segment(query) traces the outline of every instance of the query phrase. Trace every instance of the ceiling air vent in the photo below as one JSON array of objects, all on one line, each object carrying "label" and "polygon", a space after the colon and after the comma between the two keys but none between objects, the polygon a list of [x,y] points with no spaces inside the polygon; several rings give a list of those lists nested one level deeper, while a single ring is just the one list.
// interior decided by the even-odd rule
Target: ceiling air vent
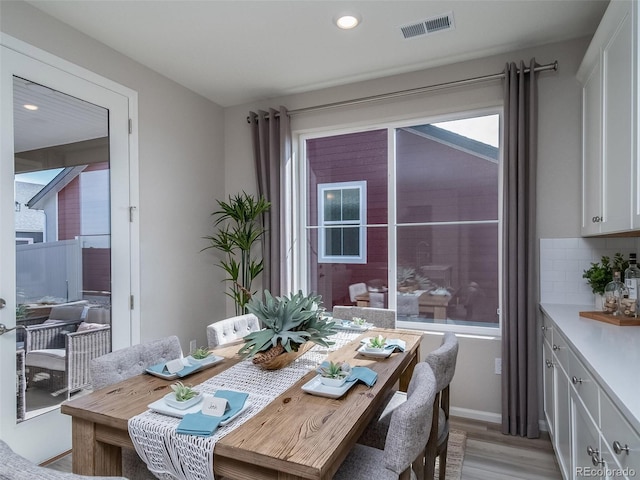
[{"label": "ceiling air vent", "polygon": [[452,12],[448,12],[448,13],[429,18],[425,20],[400,27],[404,38],[407,39],[453,29],[455,27]]}]

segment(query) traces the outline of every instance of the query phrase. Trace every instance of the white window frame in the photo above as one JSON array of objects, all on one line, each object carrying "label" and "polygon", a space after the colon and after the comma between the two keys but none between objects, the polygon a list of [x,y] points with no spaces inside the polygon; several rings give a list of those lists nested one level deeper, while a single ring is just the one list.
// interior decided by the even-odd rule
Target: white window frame
[{"label": "white window frame", "polygon": [[[291,168],[292,176],[297,179],[295,193],[291,198],[295,206],[291,214],[298,226],[292,230],[292,245],[296,245],[289,258],[291,273],[291,290],[308,289],[307,279],[310,273],[309,256],[307,249],[307,236],[310,229],[317,228],[307,225],[307,200],[308,196],[307,175],[307,159],[306,142],[311,139],[383,129],[388,130],[388,164],[389,168],[388,197],[388,205],[395,205],[396,190],[395,153],[395,129],[423,124],[430,124],[462,119],[472,117],[496,114],[500,115],[499,164],[503,163],[503,108],[500,104],[477,109],[460,109],[459,111],[430,116],[408,116],[401,120],[382,120],[378,122],[367,122],[352,126],[317,128],[293,132],[294,141],[295,161]],[[503,317],[501,308],[502,302],[502,287],[504,280],[502,276],[503,224],[503,169],[500,167],[498,182],[498,252],[498,322],[491,327],[402,321],[398,323],[398,327],[431,332],[451,331],[460,334],[491,340],[501,337]],[[371,227],[388,228],[388,258],[396,258],[396,240],[397,222],[394,208],[388,208],[388,223],[384,225],[367,225]],[[394,291],[396,286],[397,265],[393,262],[388,262],[389,290]],[[389,309],[396,309],[396,298],[392,294],[389,298]]]},{"label": "white window frame", "polygon": [[[367,260],[366,226],[367,210],[367,188],[366,181],[352,181],[348,182],[325,183],[317,185],[318,223],[318,263],[335,263],[366,264]],[[325,205],[324,200],[324,192],[328,190],[358,190],[359,194],[359,219],[357,222],[351,221],[326,221],[324,218]],[[326,247],[325,236],[327,227],[358,227],[359,233],[359,255],[326,255]]]}]

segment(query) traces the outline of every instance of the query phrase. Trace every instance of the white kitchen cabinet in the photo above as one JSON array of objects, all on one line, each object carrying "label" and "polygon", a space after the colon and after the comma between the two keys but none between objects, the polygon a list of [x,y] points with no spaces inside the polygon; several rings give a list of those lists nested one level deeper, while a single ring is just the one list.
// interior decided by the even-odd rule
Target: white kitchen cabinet
[{"label": "white kitchen cabinet", "polygon": [[632,478],[631,471],[635,472],[636,475],[640,474],[640,435],[633,430],[628,424],[623,416],[607,395],[602,394],[600,403],[601,407],[601,429],[604,443],[608,449],[613,461],[609,463],[612,468],[617,468],[621,469],[623,474],[618,476]]},{"label": "white kitchen cabinet", "polygon": [[625,0],[614,0],[610,4],[586,53],[577,75],[582,84],[583,121],[582,164],[582,236],[628,232],[640,226],[640,205],[638,193],[638,183],[635,179],[638,158],[636,145],[638,112],[637,103],[638,80],[635,41],[637,34],[637,3]]},{"label": "white kitchen cabinet", "polygon": [[599,382],[598,377],[578,354],[553,320],[544,314],[542,329],[543,363],[542,367],[544,412],[553,445],[564,480],[578,480],[586,477],[604,479],[625,478],[631,480],[640,474],[640,436]]},{"label": "white kitchen cabinet", "polygon": [[544,392],[543,397],[543,406],[548,429],[556,454],[559,467],[565,479],[570,478],[571,466],[571,455],[570,386],[567,372],[568,364],[567,356],[568,352],[566,341],[553,325],[553,321],[544,315],[542,328],[543,336],[543,364],[542,368]]},{"label": "white kitchen cabinet", "polygon": [[591,478],[600,479],[607,478],[603,475],[599,473],[605,470],[606,465],[601,455],[601,449],[599,432],[597,427],[581,402],[578,396],[573,390],[571,396],[572,426],[572,435],[573,439],[572,446],[573,467],[570,478],[574,480],[587,477]]}]

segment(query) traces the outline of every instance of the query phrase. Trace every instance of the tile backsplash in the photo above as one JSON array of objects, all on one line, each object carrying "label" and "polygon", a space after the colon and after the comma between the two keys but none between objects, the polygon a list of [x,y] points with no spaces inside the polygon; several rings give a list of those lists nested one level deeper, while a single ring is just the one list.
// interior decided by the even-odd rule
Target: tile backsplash
[{"label": "tile backsplash", "polygon": [[550,238],[540,240],[540,303],[548,303],[586,305],[594,304],[594,297],[590,287],[582,276],[584,271],[589,268],[592,262],[598,262],[604,254],[612,258],[617,251],[628,258],[628,254],[634,252],[640,256],[640,238]]}]

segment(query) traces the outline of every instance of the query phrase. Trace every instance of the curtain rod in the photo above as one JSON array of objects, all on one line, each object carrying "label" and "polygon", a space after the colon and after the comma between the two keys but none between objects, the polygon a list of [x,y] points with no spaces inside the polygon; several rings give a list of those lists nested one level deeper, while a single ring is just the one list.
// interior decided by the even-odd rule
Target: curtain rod
[{"label": "curtain rod", "polygon": [[[448,82],[393,92],[369,96],[350,100],[342,101],[290,110],[289,114],[294,115],[311,112],[320,111],[345,106],[357,105],[386,99],[402,97],[412,95],[434,91],[488,81],[501,79],[505,77],[505,72]],[[534,68],[534,72],[539,72],[552,70],[557,72],[558,68],[558,62],[557,60],[550,64],[542,65]],[[530,73],[530,68],[525,68],[523,73]],[[251,124],[251,119],[247,115],[247,122]]]}]

